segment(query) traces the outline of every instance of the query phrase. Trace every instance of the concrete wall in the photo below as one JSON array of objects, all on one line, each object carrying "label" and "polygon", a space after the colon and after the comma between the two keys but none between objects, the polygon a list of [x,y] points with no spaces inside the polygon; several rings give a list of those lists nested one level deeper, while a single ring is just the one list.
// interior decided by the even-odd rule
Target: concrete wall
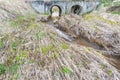
[{"label": "concrete wall", "polygon": [[81,8],[80,14],[86,13],[96,8],[96,6],[100,4],[99,0],[98,2],[92,2],[78,1],[73,1],[75,2],[71,1],[70,2],[66,1],[52,1],[48,2],[40,1],[34,1],[30,3],[32,4],[31,5],[36,12],[43,14],[50,14],[50,11],[51,7],[56,5],[60,7],[62,12],[62,14],[67,14],[65,13],[70,14],[71,12],[71,8],[75,5],[79,5]]}]

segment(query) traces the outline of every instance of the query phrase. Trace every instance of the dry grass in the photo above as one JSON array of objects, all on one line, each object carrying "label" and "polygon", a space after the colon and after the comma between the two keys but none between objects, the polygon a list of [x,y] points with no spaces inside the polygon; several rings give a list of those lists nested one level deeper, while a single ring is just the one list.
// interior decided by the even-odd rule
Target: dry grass
[{"label": "dry grass", "polygon": [[[56,28],[55,28],[51,25],[45,23],[39,22],[36,21],[37,17],[41,17],[36,14],[26,14],[29,12],[29,8],[27,7],[26,6],[27,10],[23,10],[21,15],[19,14],[19,10],[15,8],[18,7],[18,3],[16,6],[16,2],[18,2],[23,6],[19,9],[22,10],[24,6],[24,2],[15,0],[15,2],[12,1],[14,0],[7,0],[11,2],[8,2],[1,0],[0,2],[4,2],[4,8],[8,7],[7,9],[11,11],[10,12],[14,13],[14,15],[18,13],[19,15],[15,16],[14,18],[8,15],[6,11],[2,13],[0,13],[0,17],[5,14],[7,17],[6,16],[7,21],[3,21],[5,17],[4,15],[4,17],[0,19],[2,21],[0,25],[1,26],[6,26],[6,28],[9,28],[9,31],[3,28],[0,30],[6,33],[1,32],[0,37],[0,79],[3,80],[15,80],[13,79],[22,80],[119,80],[120,78],[120,74],[117,70],[117,69],[110,65],[107,61],[101,54],[101,52],[99,52],[92,48],[77,45],[66,41],[58,36],[56,32]],[[11,6],[10,10],[9,5],[11,5]],[[15,12],[12,11],[15,9]]]}]

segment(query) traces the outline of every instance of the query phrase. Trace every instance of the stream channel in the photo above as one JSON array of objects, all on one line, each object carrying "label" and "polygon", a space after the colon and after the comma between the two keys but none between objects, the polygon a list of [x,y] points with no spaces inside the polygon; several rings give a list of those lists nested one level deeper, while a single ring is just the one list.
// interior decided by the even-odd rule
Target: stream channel
[{"label": "stream channel", "polygon": [[[100,46],[92,42],[91,42],[84,38],[79,36],[80,37],[76,39],[68,35],[64,32],[59,29],[56,28],[56,31],[59,36],[65,39],[65,40],[77,45],[80,46],[90,47],[96,50],[97,51],[102,51],[100,52],[104,51],[102,52],[106,51]],[[102,55],[105,56],[106,60],[108,60],[108,62],[112,65],[120,72],[120,56],[118,56],[110,55],[106,53]],[[55,26],[52,21],[51,21],[46,22],[50,25],[55,27]]]},{"label": "stream channel", "polygon": [[[104,51],[104,49],[98,45],[87,40],[81,37],[77,38],[78,39],[73,39],[73,38],[62,31],[58,29],[56,29],[57,32],[59,36],[70,42],[73,42],[71,43],[76,44],[80,46],[90,47],[98,51]],[[119,73],[120,71],[120,56],[117,56],[104,54],[102,55],[106,57],[105,58],[109,61],[108,62],[118,69]]]}]

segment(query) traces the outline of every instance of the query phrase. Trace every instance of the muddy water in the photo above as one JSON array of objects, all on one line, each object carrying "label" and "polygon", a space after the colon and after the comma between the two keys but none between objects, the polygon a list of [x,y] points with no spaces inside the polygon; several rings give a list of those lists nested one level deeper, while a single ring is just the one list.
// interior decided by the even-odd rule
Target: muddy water
[{"label": "muddy water", "polygon": [[73,43],[76,43],[82,46],[91,47],[95,49],[102,50],[103,50],[103,48],[94,43],[90,42],[87,40],[81,37],[73,41]]}]

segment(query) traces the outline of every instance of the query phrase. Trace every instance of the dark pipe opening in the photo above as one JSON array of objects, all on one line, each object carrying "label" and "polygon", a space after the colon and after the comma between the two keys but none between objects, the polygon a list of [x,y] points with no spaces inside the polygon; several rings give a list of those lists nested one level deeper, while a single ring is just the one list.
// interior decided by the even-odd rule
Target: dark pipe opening
[{"label": "dark pipe opening", "polygon": [[57,12],[59,12],[59,16],[61,16],[62,12],[61,8],[59,7],[61,6],[55,5],[51,7],[50,10],[51,15],[53,12],[53,10],[56,6],[57,10],[56,8]]},{"label": "dark pipe opening", "polygon": [[71,12],[71,13],[76,14],[80,14],[80,13],[82,9],[80,5],[74,5],[73,7],[72,5]]}]

